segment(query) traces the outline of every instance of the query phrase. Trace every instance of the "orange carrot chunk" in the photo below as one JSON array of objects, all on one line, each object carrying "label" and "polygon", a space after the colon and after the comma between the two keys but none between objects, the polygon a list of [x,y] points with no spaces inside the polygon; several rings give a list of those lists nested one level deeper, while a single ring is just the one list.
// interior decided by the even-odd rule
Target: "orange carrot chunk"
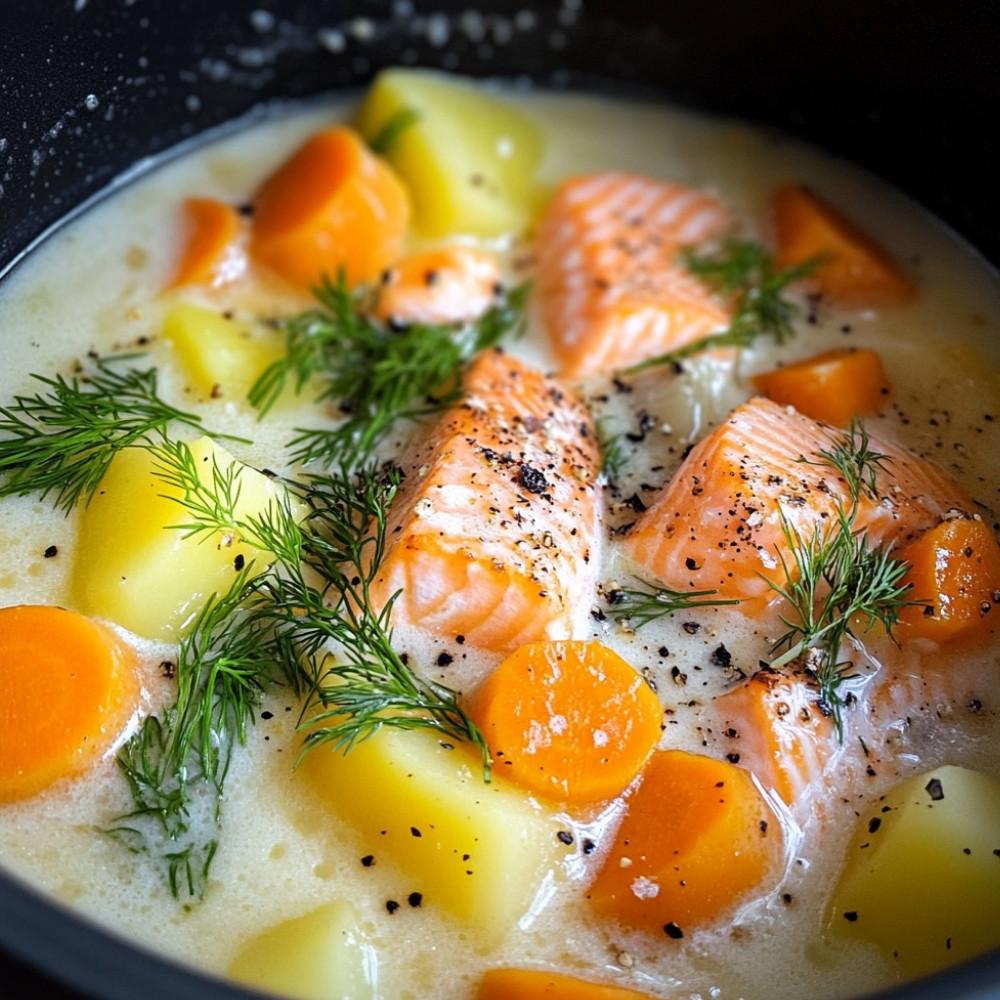
[{"label": "orange carrot chunk", "polygon": [[790,405],[806,416],[835,427],[846,427],[854,417],[876,413],[889,393],[888,381],[880,357],[876,351],[869,349],[838,348],[775,369],[754,377],[753,384],[758,392],[782,405]]},{"label": "orange carrot chunk", "polygon": [[552,1000],[651,1000],[648,995],[626,988],[589,982],[565,975],[551,972],[508,968],[488,970],[480,982],[475,1000],[532,1000],[543,997]]},{"label": "orange carrot chunk", "polygon": [[894,304],[906,301],[914,296],[915,288],[885,252],[838,211],[807,189],[796,185],[786,185],[778,191],[774,202],[776,239],[778,247],[778,266],[785,267],[801,264],[820,255],[825,259],[811,276],[821,292],[842,303],[857,306]]},{"label": "orange carrot chunk", "polygon": [[597,914],[667,938],[678,939],[690,930],[731,914],[752,893],[766,894],[777,880],[783,855],[782,826],[747,771],[733,764],[679,751],[655,752],[648,762],[639,788],[628,801],[627,810],[613,845],[587,894]]},{"label": "orange carrot chunk", "polygon": [[633,781],[661,736],[662,706],[642,676],[613,650],[595,641],[547,641],[521,646],[499,665],[473,699],[468,711],[483,733],[502,775],[545,797],[578,804],[597,801],[618,795]]},{"label": "orange carrot chunk", "polygon": [[24,798],[39,792],[58,779],[80,772],[114,745],[136,707],[137,686],[133,664],[126,650],[109,630],[74,612],[51,606],[17,606],[0,609],[0,803]]},{"label": "orange carrot chunk", "polygon": [[409,221],[409,199],[403,186],[386,162],[370,152],[356,132],[341,126],[319,132],[266,180],[253,198],[254,218],[250,255],[304,291],[316,285],[324,274],[333,279],[342,271],[349,285],[374,280],[397,254]]},{"label": "orange carrot chunk", "polygon": [[749,769],[766,789],[773,789],[789,807],[811,798],[824,787],[824,771],[837,745],[832,717],[822,714],[817,704],[815,688],[799,673],[763,669],[715,700],[714,704],[721,722],[721,730],[741,765]]},{"label": "orange carrot chunk", "polygon": [[913,585],[909,595],[915,600],[927,600],[929,604],[904,608],[900,616],[906,627],[899,637],[920,636],[940,642],[994,630],[1000,622],[996,606],[1000,600],[1000,548],[992,531],[983,521],[975,517],[958,517],[943,521],[900,552],[898,557],[911,565],[904,581]]},{"label": "orange carrot chunk", "polygon": [[241,255],[240,243],[244,228],[238,212],[233,206],[213,199],[193,198],[185,201],[183,207],[186,232],[185,244],[177,270],[165,290],[192,284],[219,285],[237,276],[244,268],[245,262]]},{"label": "orange carrot chunk", "polygon": [[476,319],[488,310],[495,300],[500,280],[500,269],[495,255],[473,247],[453,245],[416,254],[396,262],[383,273],[373,314],[383,322],[434,324],[453,323]]}]

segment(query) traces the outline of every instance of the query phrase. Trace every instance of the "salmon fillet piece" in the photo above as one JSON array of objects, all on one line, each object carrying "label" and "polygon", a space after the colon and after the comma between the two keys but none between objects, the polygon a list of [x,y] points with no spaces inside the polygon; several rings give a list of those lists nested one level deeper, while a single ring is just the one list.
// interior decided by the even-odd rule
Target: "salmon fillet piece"
[{"label": "salmon fillet piece", "polygon": [[[830,450],[836,430],[768,400],[757,396],[733,411],[724,423],[695,446],[654,503],[641,516],[625,540],[624,549],[642,573],[675,590],[716,590],[720,597],[746,600],[743,611],[752,613],[777,596],[763,576],[782,586],[787,581],[778,554],[790,557],[781,525],[781,515],[806,539],[822,522],[833,523],[837,504],[849,504],[848,487],[833,467],[797,462],[800,455],[817,462],[819,450]],[[878,501],[862,497],[855,526],[867,529],[872,544],[904,543],[931,527],[949,510],[972,511],[973,500],[944,472],[901,445],[869,435],[871,448],[888,456],[877,476]]]},{"label": "salmon fillet piece", "polygon": [[833,718],[822,714],[817,702],[815,687],[802,671],[764,668],[718,698],[713,703],[729,753],[727,758],[752,771],[764,788],[773,791],[790,807],[809,801],[826,785],[825,775],[831,759],[844,747],[835,734]]},{"label": "salmon fillet piece", "polygon": [[505,655],[525,642],[573,636],[575,620],[589,613],[597,581],[599,532],[599,451],[590,415],[577,395],[523,362],[492,349],[476,358],[463,380],[463,402],[447,410],[406,461],[405,479],[389,513],[386,555],[372,589],[372,599],[381,606],[397,591],[401,591],[392,610],[392,624],[404,623]]},{"label": "salmon fillet piece", "polygon": [[730,217],[718,199],[701,190],[632,173],[616,171],[570,178],[560,186],[541,216],[535,240],[536,270],[535,302],[564,377],[581,378],[638,363],[727,326],[732,315],[704,283],[690,274],[678,259],[679,250],[721,234],[730,226]]}]

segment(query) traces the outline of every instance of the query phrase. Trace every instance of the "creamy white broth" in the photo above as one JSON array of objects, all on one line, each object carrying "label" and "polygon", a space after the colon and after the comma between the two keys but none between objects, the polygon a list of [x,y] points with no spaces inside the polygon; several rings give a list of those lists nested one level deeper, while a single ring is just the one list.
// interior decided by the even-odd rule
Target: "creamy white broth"
[{"label": "creamy white broth", "polygon": [[[338,897],[356,903],[376,962],[379,997],[466,1000],[486,966],[547,966],[668,997],[769,998],[856,995],[892,978],[876,954],[822,942],[823,910],[860,802],[901,778],[947,760],[1000,776],[1000,741],[996,740],[997,649],[986,646],[962,668],[983,677],[979,714],[925,712],[892,744],[876,749],[876,777],[845,767],[843,787],[820,821],[789,832],[788,870],[778,890],[746,904],[729,925],[667,943],[596,920],[584,900],[586,878],[600,858],[579,858],[493,952],[451,917],[428,906],[385,912],[406,881],[388,865],[360,866],[368,847],[291,772],[299,750],[298,703],[281,690],[267,694],[246,747],[237,752],[227,781],[223,840],[206,900],[186,906],[172,898],[159,871],[94,831],[130,807],[129,793],[110,758],[79,780],[62,782],[27,802],[0,806],[0,863],[119,933],[211,972],[222,973],[243,944],[262,930]],[[613,431],[633,430],[641,411],[655,416],[655,425],[608,497],[612,525],[634,519],[624,501],[645,482],[660,485],[678,465],[685,450],[750,394],[748,375],[840,344],[877,347],[893,385],[890,403],[869,425],[939,462],[980,502],[997,505],[1000,482],[1000,291],[992,271],[908,201],[858,171],[781,137],[656,106],[585,96],[511,91],[505,95],[539,123],[549,140],[541,177],[551,186],[570,173],[621,167],[716,190],[741,221],[743,235],[767,242],[770,197],[781,182],[805,181],[850,210],[852,219],[877,238],[921,286],[915,302],[879,311],[846,310],[822,303],[809,323],[806,301],[791,345],[755,347],[721,374],[709,361],[690,362],[683,375],[644,375],[627,395],[603,380],[588,382],[583,391]],[[207,427],[255,439],[233,451],[252,466],[285,471],[284,447],[292,427],[323,419],[307,402],[257,424],[248,408],[234,399],[206,400],[188,390],[157,336],[165,305],[158,295],[176,263],[179,203],[190,195],[240,202],[313,130],[353,110],[349,103],[284,114],[155,170],[53,237],[0,288],[5,360],[0,377],[0,399],[35,390],[28,373],[70,373],[77,358],[147,347],[170,400],[204,415]],[[749,673],[776,638],[730,609],[689,612],[633,632],[581,613],[581,637],[599,637],[654,679],[666,707],[673,710],[661,745],[721,755],[726,750],[704,705],[733,681],[710,657],[721,642]],[[75,521],[36,499],[3,501],[0,604],[69,604]],[[443,647],[456,658],[433,676],[460,690],[474,684],[497,658],[399,629],[396,640],[415,663],[433,665]],[[145,711],[170,701],[170,686],[159,667],[172,648],[128,637],[142,657]],[[272,316],[298,311],[305,302],[266,288],[239,299],[238,307]],[[578,843],[614,822],[618,806],[564,820]],[[633,569],[609,542],[600,577],[607,588],[626,583]],[[508,349],[553,368],[549,350],[536,330]],[[500,245],[517,276],[525,247]],[[701,626],[693,636],[681,627],[689,619]],[[225,292],[201,300],[228,305]],[[678,685],[672,667],[688,677]]]}]

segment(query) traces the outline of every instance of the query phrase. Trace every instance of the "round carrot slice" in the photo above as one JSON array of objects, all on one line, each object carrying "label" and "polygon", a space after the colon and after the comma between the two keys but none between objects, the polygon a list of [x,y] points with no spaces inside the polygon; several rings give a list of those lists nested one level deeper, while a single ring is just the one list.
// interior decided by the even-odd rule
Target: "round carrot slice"
[{"label": "round carrot slice", "polygon": [[251,255],[304,291],[318,284],[324,274],[334,280],[342,271],[349,286],[376,278],[397,253],[408,224],[410,212],[407,192],[389,166],[369,151],[357,133],[345,127],[334,127],[318,133],[266,180],[253,199],[254,212]]},{"label": "round carrot slice", "polygon": [[475,696],[468,711],[482,731],[501,774],[543,796],[560,801],[586,803],[614,797],[633,781],[661,736],[662,705],[643,677],[614,651],[593,641],[547,641],[522,645],[498,667]]},{"label": "round carrot slice", "polygon": [[80,772],[115,743],[135,708],[137,689],[134,667],[124,647],[109,630],[74,612],[57,607],[25,605],[0,609],[0,803],[32,796],[60,778]]}]

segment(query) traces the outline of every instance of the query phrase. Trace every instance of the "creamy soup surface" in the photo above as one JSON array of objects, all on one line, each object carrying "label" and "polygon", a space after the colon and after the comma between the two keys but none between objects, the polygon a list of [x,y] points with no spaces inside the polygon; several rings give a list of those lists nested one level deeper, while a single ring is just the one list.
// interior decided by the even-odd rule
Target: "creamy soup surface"
[{"label": "creamy soup surface", "polygon": [[[915,705],[911,718],[870,751],[868,773],[860,752],[851,747],[819,816],[787,820],[787,867],[780,881],[721,921],[674,941],[624,929],[594,916],[583,897],[618,807],[575,812],[549,803],[576,841],[597,840],[593,859],[578,853],[516,925],[490,947],[432,903],[386,911],[407,882],[390,863],[363,866],[368,847],[350,824],[317,801],[315,792],[294,777],[300,703],[283,688],[267,691],[225,783],[222,838],[204,900],[175,899],[157,867],[99,831],[132,805],[112,753],[79,778],[58,782],[29,800],[0,805],[0,864],[95,921],[177,960],[219,975],[254,935],[333,899],[350,899],[359,913],[377,997],[469,1000],[484,969],[498,965],[553,969],[661,997],[763,1000],[856,995],[895,980],[895,970],[873,949],[834,942],[824,934],[826,908],[858,810],[899,780],[948,762],[1000,777],[998,648],[988,639],[962,647],[962,668],[978,676],[975,704]],[[987,266],[910,202],[857,170],[780,136],[655,105],[590,95],[503,90],[503,97],[538,125],[547,142],[539,179],[552,189],[568,175],[620,168],[710,189],[728,205],[744,238],[771,243],[771,198],[782,183],[803,183],[850,212],[851,220],[880,243],[919,288],[912,302],[879,309],[851,309],[807,298],[808,287],[793,286],[795,339],[779,347],[766,337],[733,359],[697,358],[674,370],[631,376],[628,394],[601,376],[583,383],[583,394],[606,427],[621,435],[627,460],[605,495],[607,531],[599,576],[603,588],[580,612],[577,638],[599,638],[653,680],[669,719],[660,745],[724,758],[732,747],[706,721],[705,706],[735,680],[712,656],[723,643],[735,667],[752,674],[777,637],[733,608],[688,610],[634,630],[615,623],[602,594],[628,584],[633,570],[610,529],[636,519],[628,499],[667,481],[688,449],[754,393],[749,378],[783,361],[842,346],[876,347],[891,381],[891,394],[867,427],[934,460],[988,511],[1000,503],[1000,286]],[[252,439],[229,448],[248,465],[290,474],[286,445],[295,427],[319,425],[333,413],[304,397],[261,420],[239,398],[206,398],[186,383],[160,330],[170,296],[161,295],[180,255],[179,205],[194,195],[245,204],[266,176],[314,131],[355,112],[358,98],[288,111],[159,166],[53,236],[0,286],[4,363],[0,372],[0,403],[36,390],[29,375],[71,375],[79,358],[140,350],[159,368],[162,394],[215,430]],[[70,605],[77,512],[65,517],[44,499],[4,498],[0,530],[0,605]],[[428,675],[460,691],[483,677],[483,655],[401,627],[395,642]],[[301,311],[309,302],[275,283],[173,292],[202,304],[280,317]],[[122,633],[141,658],[144,712],[170,704],[172,683],[159,666],[176,654],[172,645]],[[504,347],[549,371],[557,366],[536,320]],[[530,276],[529,243],[515,238],[488,244],[502,256],[508,282]],[[864,671],[904,654],[874,643]],[[947,647],[908,655],[948,658]]]}]

